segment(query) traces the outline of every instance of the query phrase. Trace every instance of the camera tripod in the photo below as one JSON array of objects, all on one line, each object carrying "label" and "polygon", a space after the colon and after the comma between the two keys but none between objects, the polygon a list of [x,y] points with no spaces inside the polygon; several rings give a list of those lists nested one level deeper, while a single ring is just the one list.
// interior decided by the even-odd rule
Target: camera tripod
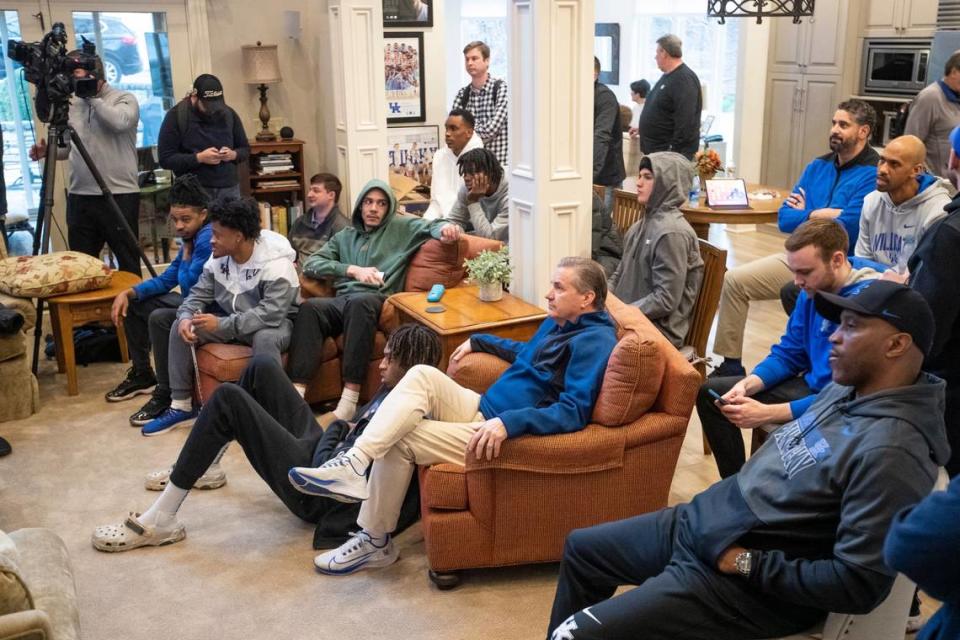
[{"label": "camera tripod", "polygon": [[[108,206],[118,221],[152,277],[156,277],[156,271],[140,247],[137,238],[76,131],[67,121],[69,103],[54,105],[54,115],[49,126],[40,195],[40,208],[38,213],[32,254],[36,256],[49,250],[50,227],[53,213],[54,197],[53,187],[56,174],[57,149],[66,146],[67,136],[74,147],[72,152],[79,152],[87,168],[97,183]],[[35,376],[38,370],[40,341],[41,343],[44,298],[37,298],[37,317],[34,333],[34,345],[32,371]]]}]

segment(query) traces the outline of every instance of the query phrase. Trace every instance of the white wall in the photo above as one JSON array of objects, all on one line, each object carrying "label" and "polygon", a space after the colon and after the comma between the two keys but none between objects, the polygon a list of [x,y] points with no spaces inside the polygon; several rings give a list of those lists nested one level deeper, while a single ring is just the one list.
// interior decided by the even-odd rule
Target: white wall
[{"label": "white wall", "polygon": [[746,21],[741,29],[736,116],[736,125],[737,137],[732,146],[733,156],[737,163],[737,175],[755,183],[760,181],[762,163],[764,127],[771,123],[764,123],[767,65],[770,33],[769,20],[758,26],[752,21]]}]

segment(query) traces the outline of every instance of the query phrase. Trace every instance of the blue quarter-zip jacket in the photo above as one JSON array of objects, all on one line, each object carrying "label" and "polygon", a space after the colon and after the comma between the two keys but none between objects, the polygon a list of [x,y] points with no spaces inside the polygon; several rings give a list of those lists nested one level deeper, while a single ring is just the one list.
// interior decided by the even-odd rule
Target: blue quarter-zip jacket
[{"label": "blue quarter-zip jacket", "polygon": [[605,310],[581,315],[576,322],[567,322],[562,327],[549,318],[543,322],[535,335],[526,343],[484,334],[474,335],[471,339],[471,349],[493,354],[512,364],[480,398],[480,411],[487,420],[498,416],[503,422],[510,438],[527,433],[543,435],[578,431],[588,425],[608,360],[617,340],[613,324]]},{"label": "blue quarter-zip jacket", "polygon": [[162,273],[155,277],[142,282],[133,287],[137,300],[143,300],[169,292],[179,284],[182,296],[185,300],[192,287],[197,281],[205,263],[209,259],[212,250],[210,240],[212,233],[212,226],[208,223],[203,226],[193,238],[193,249],[188,261],[183,261],[183,246],[178,252],[176,257]]},{"label": "blue quarter-zip jacket", "polygon": [[853,254],[859,231],[859,222],[864,197],[876,188],[877,167],[879,160],[878,154],[868,145],[857,156],[841,167],[837,166],[837,153],[831,153],[815,159],[807,166],[793,190],[797,193],[802,186],[805,193],[805,209],[794,209],[783,203],[778,214],[779,229],[785,233],[791,233],[802,223],[809,219],[810,213],[816,209],[827,208],[841,209],[843,213],[836,219],[846,228],[849,238],[849,254]]}]

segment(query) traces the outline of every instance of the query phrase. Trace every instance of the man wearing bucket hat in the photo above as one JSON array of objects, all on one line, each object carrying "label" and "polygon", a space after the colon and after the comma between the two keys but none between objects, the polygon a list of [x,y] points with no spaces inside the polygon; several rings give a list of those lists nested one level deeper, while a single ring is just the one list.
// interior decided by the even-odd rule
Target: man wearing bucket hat
[{"label": "man wearing bucket hat", "polygon": [[178,175],[194,173],[213,200],[225,197],[240,197],[239,179],[237,165],[249,157],[249,144],[240,117],[225,103],[222,84],[217,77],[210,74],[202,74],[196,78],[189,95],[167,112],[162,123],[158,139],[158,153],[160,165]]},{"label": "man wearing bucket hat", "polygon": [[[942,418],[943,381],[920,370],[934,338],[934,316],[920,294],[901,284],[878,280],[848,298],[819,291],[814,299],[819,315],[840,325],[831,337],[830,363],[834,377],[803,415],[777,429],[738,473],[718,482],[687,503],[634,518],[573,531],[567,539],[548,632],[554,640],[642,636],[648,640],[675,638],[742,638],[775,637],[798,633],[823,620],[828,612],[865,613],[876,607],[889,593],[897,573],[883,562],[883,541],[895,513],[927,496],[948,453]],[[614,595],[622,584],[638,584],[637,588]]]}]

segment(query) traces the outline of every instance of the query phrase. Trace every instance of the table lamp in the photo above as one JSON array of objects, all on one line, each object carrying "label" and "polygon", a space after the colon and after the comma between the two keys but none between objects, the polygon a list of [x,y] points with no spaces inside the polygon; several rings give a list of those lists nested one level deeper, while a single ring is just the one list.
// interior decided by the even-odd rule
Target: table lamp
[{"label": "table lamp", "polygon": [[260,103],[259,118],[263,126],[256,136],[256,141],[276,141],[276,135],[268,129],[270,114],[267,104],[267,83],[278,83],[281,79],[277,49],[277,45],[263,45],[258,41],[256,45],[242,45],[243,76],[246,83],[256,85],[260,93]]}]

